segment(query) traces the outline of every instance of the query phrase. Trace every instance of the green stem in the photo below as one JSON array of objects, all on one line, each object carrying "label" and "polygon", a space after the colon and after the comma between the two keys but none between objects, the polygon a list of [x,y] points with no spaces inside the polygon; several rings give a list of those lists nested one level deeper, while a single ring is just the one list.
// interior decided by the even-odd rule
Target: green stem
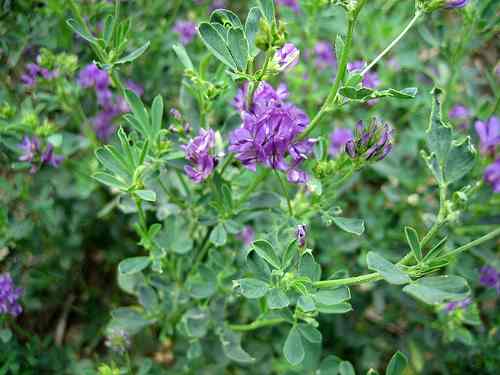
[{"label": "green stem", "polygon": [[142,201],[137,197],[135,197],[134,199],[138,211],[139,217],[139,223],[144,232],[148,231],[147,230],[146,216],[142,206]]},{"label": "green stem", "polygon": [[377,281],[382,279],[382,276],[377,272],[359,276],[340,279],[328,280],[320,281],[313,283],[314,287],[319,288],[331,288],[346,285],[354,285]]},{"label": "green stem", "polygon": [[363,70],[360,74],[363,76],[374,66],[396,45],[399,43],[399,42],[405,35],[414,25],[423,13],[417,9],[414,16],[403,30],[385,49],[366,67]]},{"label": "green stem", "polygon": [[457,255],[470,249],[494,238],[500,236],[500,228],[497,228],[497,229],[477,239],[472,241],[469,243],[447,253],[435,259],[438,261],[441,260],[445,260],[451,257],[457,256]]},{"label": "green stem", "polygon": [[222,176],[227,167],[231,164],[234,159],[234,154],[232,153],[230,153],[225,159],[221,167],[220,173]]},{"label": "green stem", "polygon": [[291,217],[294,217],[293,210],[288,192],[286,188],[286,186],[281,176],[277,170],[274,170],[275,173],[278,179],[285,198],[286,198],[288,207],[288,210]]},{"label": "green stem", "polygon": [[285,319],[277,318],[278,319],[258,320],[253,322],[249,324],[233,324],[229,325],[229,328],[234,331],[238,331],[242,332],[247,331],[251,331],[259,328],[277,325],[286,322],[286,320]]},{"label": "green stem", "polygon": [[350,17],[348,23],[348,27],[346,41],[342,52],[339,66],[334,84],[327,98],[318,112],[312,120],[307,129],[300,135],[300,139],[304,139],[312,133],[318,125],[325,114],[331,109],[330,107],[336,99],[340,86],[344,79],[346,72],[349,55],[352,44],[353,33],[356,20],[354,17]]},{"label": "green stem", "polygon": [[246,101],[248,110],[249,109],[250,109],[252,105],[253,98],[255,91],[264,77],[266,73],[268,65],[272,58],[274,52],[275,51],[271,50],[266,55],[264,63],[259,74],[259,75],[255,81],[249,83],[248,91]]},{"label": "green stem", "polygon": [[252,183],[243,194],[240,198],[238,206],[246,202],[246,201],[252,193],[253,193],[260,183],[266,179],[270,172],[270,170],[266,168],[255,178],[253,179]]}]

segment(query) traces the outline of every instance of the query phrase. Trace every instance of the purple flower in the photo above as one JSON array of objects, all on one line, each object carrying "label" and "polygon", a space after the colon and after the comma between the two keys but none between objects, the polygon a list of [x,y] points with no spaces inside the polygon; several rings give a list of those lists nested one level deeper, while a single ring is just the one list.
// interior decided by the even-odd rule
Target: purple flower
[{"label": "purple flower", "polygon": [[23,293],[23,289],[15,287],[12,279],[9,273],[5,273],[0,275],[0,314],[9,314],[14,317],[18,316],[22,312],[22,308],[20,304],[19,305],[19,300]]},{"label": "purple flower", "polygon": [[196,24],[194,22],[183,20],[177,20],[172,30],[179,35],[179,38],[182,44],[185,45],[189,44],[194,38],[196,36],[197,30]]},{"label": "purple flower", "polygon": [[445,7],[450,9],[453,8],[461,8],[465,6],[469,3],[469,0],[446,0],[446,4]]},{"label": "purple flower", "polygon": [[335,68],[337,63],[335,53],[332,46],[330,42],[324,41],[318,41],[314,47],[314,51],[316,59],[316,66],[320,69],[325,69],[329,67]]},{"label": "purple flower", "polygon": [[274,61],[278,66],[280,71],[289,71],[298,64],[299,60],[300,51],[296,48],[294,44],[290,43],[286,43],[282,48],[277,51],[274,57]]},{"label": "purple flower", "polygon": [[211,129],[207,130],[201,129],[199,135],[191,140],[188,144],[183,146],[185,153],[186,159],[190,161],[192,165],[185,166],[185,171],[189,178],[195,183],[199,183],[205,180],[213,171],[216,165],[216,159],[210,155],[210,150],[215,146],[215,132]]},{"label": "purple flower", "polygon": [[32,137],[24,136],[21,144],[17,145],[23,153],[19,158],[20,161],[32,163],[38,153],[40,148],[40,142],[36,137]]},{"label": "purple flower", "polygon": [[170,115],[175,119],[179,121],[182,119],[182,116],[180,112],[175,108],[171,108],[169,112]]},{"label": "purple flower", "polygon": [[491,184],[495,193],[500,193],[500,159],[498,159],[490,165],[485,169],[484,178],[485,181],[489,184]]},{"label": "purple flower", "polygon": [[447,116],[451,119],[463,119],[461,120],[468,118],[470,115],[470,110],[466,107],[462,105],[454,105],[450,110]]},{"label": "purple flower", "polygon": [[300,12],[300,7],[298,3],[298,0],[277,0],[277,4],[280,5],[286,6],[293,10],[296,13]]},{"label": "purple flower", "polygon": [[[288,180],[293,183],[302,183],[307,181],[307,175],[298,169],[300,165],[313,151],[314,139],[298,140],[298,136],[302,133],[309,123],[309,119],[305,113],[293,105],[284,101],[288,95],[288,91],[285,86],[281,86],[276,90],[266,82],[262,82],[255,92],[251,109],[246,108],[245,99],[247,90],[243,86],[232,104],[241,111],[242,125],[231,133],[229,151],[235,153],[237,158],[248,169],[255,171],[257,164],[262,164],[270,168],[287,172]],[[288,156],[292,157],[290,161],[285,160]]]},{"label": "purple flower", "polygon": [[58,71],[49,71],[48,69],[40,67],[39,65],[32,63],[29,64],[27,64],[25,73],[21,75],[21,80],[23,84],[29,87],[33,87],[37,82],[37,78],[41,77],[47,80],[50,80],[58,76]]},{"label": "purple flower", "polygon": [[461,309],[466,309],[470,304],[471,306],[472,302],[471,298],[465,298],[464,300],[451,302],[445,305],[445,308],[444,308],[447,313],[450,313],[456,310]]},{"label": "purple flower", "polygon": [[485,122],[481,121],[476,121],[475,128],[480,140],[480,149],[483,154],[494,154],[496,146],[500,143],[500,120],[498,117],[494,116]]},{"label": "purple flower", "polygon": [[255,237],[255,233],[254,229],[250,226],[246,225],[240,233],[239,232],[238,238],[243,241],[244,245],[247,246],[251,245],[253,242]]},{"label": "purple flower", "polygon": [[353,138],[353,133],[351,129],[345,128],[336,128],[332,133],[330,137],[331,142],[330,144],[329,153],[334,156],[345,150],[345,146],[347,142]]},{"label": "purple flower", "polygon": [[481,268],[480,273],[480,277],[479,281],[481,285],[491,288],[495,288],[499,294],[500,292],[500,272],[497,271],[495,267],[489,266],[485,266]]},{"label": "purple flower", "polygon": [[114,352],[120,354],[124,354],[131,345],[130,336],[125,330],[121,329],[111,329],[107,334],[105,342],[105,346],[112,350]]},{"label": "purple flower", "polygon": [[53,151],[53,145],[49,143],[44,151],[41,156],[41,160],[42,164],[47,164],[55,168],[59,167],[59,166],[64,159],[64,157],[60,155],[55,155]]},{"label": "purple flower", "polygon": [[77,81],[81,87],[86,88],[94,87],[98,90],[102,90],[107,89],[110,83],[109,77],[108,73],[104,70],[100,69],[93,63],[84,67],[80,72]]},{"label": "purple flower", "polygon": [[213,0],[209,7],[209,11],[212,12],[217,9],[224,8],[226,5],[227,1],[225,0]]},{"label": "purple flower", "polygon": [[393,129],[387,124],[381,125],[378,121],[374,119],[369,126],[365,126],[362,121],[358,121],[354,138],[353,138],[347,142],[345,148],[348,155],[352,158],[363,158],[366,160],[374,160],[379,161],[384,159],[392,149],[392,137]]},{"label": "purple flower", "polygon": [[296,236],[298,243],[300,247],[304,247],[306,243],[307,237],[307,228],[305,224],[301,224],[297,226],[296,231]]}]

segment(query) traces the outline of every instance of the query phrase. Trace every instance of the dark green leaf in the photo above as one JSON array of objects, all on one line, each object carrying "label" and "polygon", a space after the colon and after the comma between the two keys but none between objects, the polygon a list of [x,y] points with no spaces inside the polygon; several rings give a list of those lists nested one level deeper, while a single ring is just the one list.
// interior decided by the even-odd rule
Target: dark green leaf
[{"label": "dark green leaf", "polygon": [[313,255],[306,253],[301,256],[299,263],[299,272],[301,276],[305,276],[309,278],[312,282],[320,280],[321,275],[321,266],[315,261]]},{"label": "dark green leaf", "polygon": [[225,328],[219,333],[219,335],[223,350],[226,356],[230,359],[235,361],[239,363],[251,363],[255,362],[255,358],[249,355],[241,346],[241,334],[233,332]]},{"label": "dark green leaf", "polygon": [[297,301],[297,306],[305,312],[310,312],[315,310],[316,306],[312,297],[310,296],[300,296]]},{"label": "dark green leaf", "polygon": [[302,336],[303,337],[308,341],[312,343],[321,343],[322,339],[322,335],[320,331],[312,326],[313,325],[305,324],[298,324],[298,328]]},{"label": "dark green leaf", "polygon": [[403,375],[404,371],[406,368],[408,364],[408,360],[404,354],[398,351],[392,357],[386,370],[386,375]]},{"label": "dark green leaf", "polygon": [[433,102],[429,126],[427,130],[427,142],[429,150],[436,155],[437,160],[441,170],[444,168],[444,164],[446,161],[451,147],[452,133],[450,126],[442,121],[442,111],[439,97],[441,93],[441,89],[435,88],[433,91],[434,100]]},{"label": "dark green leaf", "polygon": [[68,19],[66,22],[71,29],[75,32],[82,38],[94,45],[98,45],[98,39],[93,36],[85,31],[85,28],[77,21],[73,19]]},{"label": "dark green leaf", "polygon": [[403,291],[424,302],[430,304],[440,304],[453,301],[457,301],[465,299],[470,293],[470,289],[465,279],[458,276],[430,276],[419,279],[404,287]]},{"label": "dark green leaf", "polygon": [[259,22],[262,16],[261,10],[257,6],[250,9],[247,17],[245,27],[245,32],[248,43],[249,49],[249,53],[251,57],[255,57],[259,53],[259,49],[255,45],[256,36],[259,30]]},{"label": "dark green leaf", "polygon": [[347,218],[341,217],[332,217],[332,218],[336,225],[340,227],[343,230],[350,233],[358,235],[361,235],[364,231],[365,230],[364,221],[360,219]]},{"label": "dark green leaf", "polygon": [[214,244],[214,245],[218,247],[222,246],[226,243],[227,239],[227,233],[225,228],[223,224],[222,223],[218,223],[212,231],[210,235],[210,242]]},{"label": "dark green leaf", "polygon": [[128,63],[133,61],[140,57],[146,50],[149,47],[150,43],[149,41],[143,45],[130,53],[114,62],[116,65]]},{"label": "dark green leaf", "polygon": [[402,271],[395,265],[387,260],[377,253],[373,252],[369,252],[367,255],[367,265],[369,269],[377,272],[388,282],[392,284],[400,285],[409,283],[411,280],[407,274]]},{"label": "dark green leaf", "polygon": [[250,299],[260,298],[264,296],[268,292],[269,288],[268,284],[260,280],[256,279],[249,278],[245,278],[237,281],[237,286],[238,284],[242,295]]},{"label": "dark green leaf", "polygon": [[444,173],[446,183],[452,183],[459,180],[470,172],[474,166],[476,161],[476,152],[470,141],[470,137],[466,137],[461,143],[453,143],[449,153]]},{"label": "dark green leaf", "polygon": [[346,361],[342,361],[339,365],[339,374],[342,375],[356,375],[355,372],[354,368],[350,362]]},{"label": "dark green leaf", "polygon": [[326,290],[322,290],[315,293],[313,297],[316,302],[326,306],[335,305],[344,302],[348,301],[351,297],[350,292],[348,287],[343,286],[335,289]]},{"label": "dark green leaf", "polygon": [[343,314],[352,311],[352,307],[350,303],[345,302],[340,304],[332,305],[323,305],[318,303],[316,306],[318,311],[322,313],[329,314]]},{"label": "dark green leaf", "polygon": [[253,249],[259,256],[265,260],[275,268],[278,269],[280,268],[280,262],[272,245],[268,241],[264,240],[256,240],[253,244]]},{"label": "dark green leaf", "polygon": [[228,33],[228,47],[231,54],[240,72],[245,72],[247,67],[248,59],[248,42],[245,36],[242,28],[231,28]]},{"label": "dark green leaf", "polygon": [[284,345],[283,351],[286,359],[289,363],[295,366],[301,363],[305,357],[305,353],[304,348],[300,334],[298,328],[294,326],[290,331]]},{"label": "dark green leaf", "polygon": [[199,25],[199,33],[202,40],[206,46],[212,53],[217,58],[222,62],[234,70],[238,69],[225,42],[224,38],[219,33],[214,26],[208,23],[204,22]]},{"label": "dark green leaf", "polygon": [[118,268],[119,272],[125,275],[129,275],[140,272],[146,268],[150,263],[149,257],[144,257],[136,257],[128,258],[123,260],[119,263]]},{"label": "dark green leaf", "polygon": [[266,297],[267,298],[267,302],[269,309],[281,309],[288,306],[290,303],[290,301],[286,294],[280,289],[278,288],[272,288],[268,293]]}]

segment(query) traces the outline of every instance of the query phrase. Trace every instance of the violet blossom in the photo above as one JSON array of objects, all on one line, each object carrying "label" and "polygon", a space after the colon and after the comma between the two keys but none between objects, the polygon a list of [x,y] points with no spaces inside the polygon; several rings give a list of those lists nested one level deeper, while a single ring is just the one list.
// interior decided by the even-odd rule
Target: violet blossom
[{"label": "violet blossom", "polygon": [[23,290],[21,288],[15,287],[11,276],[9,273],[0,274],[0,314],[8,314],[16,318],[23,310],[19,302],[19,300],[23,294]]},{"label": "violet blossom", "polygon": [[316,59],[316,66],[320,69],[325,69],[329,67],[335,68],[337,64],[336,56],[333,48],[331,43],[327,41],[318,41],[314,48],[314,52]]},{"label": "violet blossom", "polygon": [[28,87],[32,87],[36,85],[38,78],[42,78],[48,80],[50,80],[58,76],[58,71],[51,71],[36,64],[32,63],[27,64],[25,73],[21,74],[21,80],[24,85]]},{"label": "violet blossom", "polygon": [[296,13],[300,12],[300,7],[298,1],[299,0],[277,0],[277,4],[280,5],[286,6],[288,7]]},{"label": "violet blossom", "polygon": [[290,70],[298,64],[299,60],[300,51],[296,48],[294,44],[290,43],[286,43],[283,47],[276,51],[273,61],[278,67],[279,71],[285,71],[285,72]]},{"label": "violet blossom", "polygon": [[480,284],[487,287],[496,289],[497,292],[500,293],[500,272],[498,272],[496,268],[492,266],[485,266],[481,268],[480,272],[480,276],[479,280]]},{"label": "violet blossom", "polygon": [[300,247],[304,247],[306,245],[307,235],[307,226],[304,224],[299,224],[296,229],[296,232],[295,232],[298,243]]},{"label": "violet blossom", "polygon": [[485,182],[486,182],[491,185],[492,185],[493,191],[496,193],[500,193],[500,158],[499,158],[485,169],[484,178]]},{"label": "violet blossom", "polygon": [[500,144],[500,119],[494,115],[493,117],[486,121],[476,121],[475,128],[480,140],[480,147],[481,153],[486,154],[494,154],[497,145]]},{"label": "violet blossom", "polygon": [[450,9],[455,8],[461,8],[465,6],[469,3],[469,0],[446,0],[446,2],[445,7]]},{"label": "violet blossom", "polygon": [[243,230],[238,234],[238,238],[243,242],[245,246],[248,246],[252,244],[255,238],[255,233],[254,229],[251,226],[247,225],[243,228]]},{"label": "violet blossom", "polygon": [[348,155],[352,158],[362,158],[368,161],[373,160],[379,161],[384,159],[389,154],[392,149],[392,137],[393,129],[387,124],[382,125],[375,119],[366,127],[361,120],[356,126],[355,137],[347,142],[345,148]]},{"label": "violet blossom", "polygon": [[330,155],[334,156],[345,150],[345,146],[347,142],[353,138],[353,133],[351,129],[345,128],[337,128],[331,133],[330,140],[330,146],[329,151]]},{"label": "violet blossom", "polygon": [[209,11],[212,12],[215,10],[222,8],[223,8],[226,6],[227,2],[226,0],[213,0],[209,7]]},{"label": "violet blossom", "polygon": [[54,154],[54,146],[50,143],[47,144],[44,151],[42,150],[40,142],[37,137],[32,137],[24,136],[21,144],[17,145],[23,154],[19,157],[19,161],[27,162],[31,164],[30,174],[36,173],[41,165],[49,165],[55,168],[59,166],[64,159],[63,156]]},{"label": "violet blossom", "polygon": [[[246,100],[247,89],[244,85],[239,91],[233,104],[240,112],[243,122],[240,128],[235,129],[230,135],[230,142],[229,151],[235,153],[238,160],[248,169],[255,171],[257,164],[262,164],[270,168],[287,172],[288,181],[294,183],[305,183],[308,178],[307,174],[298,167],[312,152],[315,140],[311,139],[299,140],[299,136],[305,129],[309,123],[309,118],[304,112],[285,100],[288,96],[288,91],[284,85],[279,86],[276,91],[268,82],[261,82],[254,94],[252,107],[247,109]],[[286,160],[289,155],[291,160]]]},{"label": "violet blossom", "polygon": [[186,173],[191,180],[196,183],[200,183],[206,179],[212,172],[216,166],[217,160],[209,153],[215,144],[215,132],[211,129],[207,130],[201,129],[199,135],[191,140],[187,145],[182,146],[185,152],[186,159],[192,163],[184,168]]},{"label": "violet blossom", "polygon": [[450,313],[459,309],[465,309],[470,305],[472,304],[472,299],[470,298],[465,298],[464,300],[451,302],[446,304],[444,310],[448,313]]},{"label": "violet blossom", "polygon": [[457,119],[461,120],[466,119],[471,116],[470,115],[470,110],[466,107],[460,104],[453,106],[450,110],[447,116],[451,119]]},{"label": "violet blossom", "polygon": [[185,45],[189,44],[194,38],[196,36],[197,30],[196,24],[194,22],[185,20],[177,20],[172,30],[179,35],[179,39],[182,44]]}]

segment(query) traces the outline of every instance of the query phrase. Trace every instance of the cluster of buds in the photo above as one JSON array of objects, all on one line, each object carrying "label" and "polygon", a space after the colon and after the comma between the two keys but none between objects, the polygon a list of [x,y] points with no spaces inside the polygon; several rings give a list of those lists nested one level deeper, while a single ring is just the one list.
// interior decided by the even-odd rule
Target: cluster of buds
[{"label": "cluster of buds", "polygon": [[110,329],[107,335],[105,342],[105,346],[114,352],[123,355],[129,348],[131,344],[130,337],[127,332],[122,329]]},{"label": "cluster of buds", "polygon": [[48,49],[42,48],[39,55],[37,59],[38,64],[42,67],[52,71],[56,71],[62,74],[71,74],[75,72],[78,68],[78,59],[76,55],[64,53],[55,54]]},{"label": "cluster of buds", "polygon": [[428,13],[436,10],[443,9],[450,9],[463,8],[468,4],[470,0],[417,0],[417,9]]},{"label": "cluster of buds", "polygon": [[261,50],[265,52],[273,49],[277,49],[283,47],[286,41],[286,32],[284,24],[276,21],[271,24],[269,22],[264,16],[260,19],[259,31],[256,37],[256,46]]},{"label": "cluster of buds", "polygon": [[356,126],[354,137],[347,142],[345,148],[347,154],[353,159],[363,159],[367,161],[379,161],[385,158],[392,149],[392,128],[387,124],[382,124],[375,119],[368,125],[364,125],[362,121],[359,121]]}]

